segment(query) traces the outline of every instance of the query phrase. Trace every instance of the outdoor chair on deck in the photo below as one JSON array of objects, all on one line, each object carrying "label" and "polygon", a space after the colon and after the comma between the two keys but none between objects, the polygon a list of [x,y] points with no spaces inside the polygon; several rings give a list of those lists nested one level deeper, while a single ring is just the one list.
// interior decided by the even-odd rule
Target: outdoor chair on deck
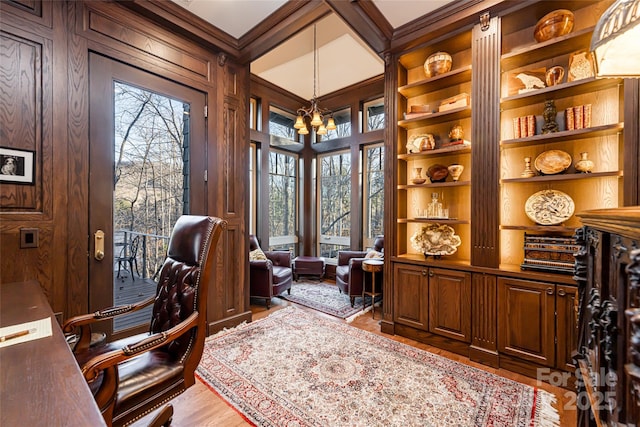
[{"label": "outdoor chair on deck", "polygon": [[[79,338],[74,353],[84,375],[107,424],[117,426],[126,425],[148,414],[188,388],[195,383],[194,372],[201,358],[207,329],[206,310],[208,286],[215,276],[214,254],[222,231],[226,226],[226,221],[214,217],[184,215],[179,218],[175,225],[170,238],[167,256],[160,271],[156,294],[146,300],[136,304],[109,308],[95,313],[75,317],[67,320],[63,326],[65,333],[79,332]],[[149,332],[98,345],[90,346],[91,324],[142,309],[152,303],[153,308]],[[169,425],[173,412],[171,405],[166,405],[154,419],[151,425]]]},{"label": "outdoor chair on deck", "polygon": [[128,270],[131,276],[131,280],[134,281],[135,280],[133,272],[134,270],[134,264],[136,273],[140,276],[138,269],[137,260],[137,253],[139,245],[140,238],[139,234],[132,239],[130,243],[125,244],[122,248],[120,254],[114,261],[118,263],[118,267],[117,278],[120,278],[122,265],[124,265],[124,270]]}]

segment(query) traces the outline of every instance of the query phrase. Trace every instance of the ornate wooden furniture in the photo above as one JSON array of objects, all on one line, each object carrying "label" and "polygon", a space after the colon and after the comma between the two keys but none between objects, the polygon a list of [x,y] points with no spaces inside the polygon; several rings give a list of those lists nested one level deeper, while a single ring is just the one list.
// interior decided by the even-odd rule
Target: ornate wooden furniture
[{"label": "ornate wooden furniture", "polygon": [[[80,336],[74,352],[106,422],[110,425],[126,425],[144,416],[193,385],[195,381],[194,373],[202,355],[207,329],[206,317],[208,286],[215,276],[215,251],[226,222],[218,218],[203,216],[182,215],[177,221],[172,232],[165,261],[160,271],[156,295],[138,304],[116,307],[69,319],[64,325],[64,331],[70,333],[80,329]],[[138,310],[153,303],[152,316],[148,333],[137,335],[101,345],[89,346],[91,324]]]},{"label": "ornate wooden furniture", "polygon": [[582,248],[576,258],[576,279],[579,285],[579,335],[578,348],[575,356],[580,374],[577,381],[577,402],[579,413],[578,426],[583,427],[601,425],[622,425],[636,426],[640,421],[640,206],[616,209],[588,211],[579,214],[585,226],[576,233]]}]

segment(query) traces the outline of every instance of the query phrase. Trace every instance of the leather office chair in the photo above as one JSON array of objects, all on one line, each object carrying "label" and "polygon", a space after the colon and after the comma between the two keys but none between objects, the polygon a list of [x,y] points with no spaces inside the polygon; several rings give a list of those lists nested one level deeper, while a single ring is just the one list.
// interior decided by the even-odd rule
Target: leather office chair
[{"label": "leather office chair", "polygon": [[[358,251],[344,250],[338,252],[338,262],[336,268],[336,283],[341,293],[348,295],[350,299],[351,306],[354,306],[356,297],[361,297],[364,284],[365,276],[362,267],[362,262],[369,251]],[[383,252],[384,246],[384,236],[380,235],[375,238],[373,250],[379,252]]]},{"label": "leather office chair", "polygon": [[[289,294],[293,283],[293,272],[291,264],[291,253],[288,251],[263,251],[267,259],[257,260],[250,260],[250,296],[265,299],[267,309],[269,309],[272,297],[281,294],[286,290]],[[249,235],[249,248],[251,252],[261,248],[255,235]]]},{"label": "leather office chair", "polygon": [[[73,351],[106,422],[110,426],[126,425],[148,414],[188,388],[195,383],[194,373],[202,355],[206,333],[206,307],[209,282],[214,278],[216,248],[222,231],[226,226],[226,221],[214,217],[184,215],[177,220],[171,235],[166,258],[160,271],[156,295],[136,304],[109,308],[95,313],[75,317],[67,320],[63,326],[65,333],[79,332],[79,340]],[[96,346],[90,346],[91,324],[138,310],[152,303],[153,309],[149,332]],[[174,408],[167,404],[160,415],[169,419],[154,419],[153,425],[169,425]]]}]

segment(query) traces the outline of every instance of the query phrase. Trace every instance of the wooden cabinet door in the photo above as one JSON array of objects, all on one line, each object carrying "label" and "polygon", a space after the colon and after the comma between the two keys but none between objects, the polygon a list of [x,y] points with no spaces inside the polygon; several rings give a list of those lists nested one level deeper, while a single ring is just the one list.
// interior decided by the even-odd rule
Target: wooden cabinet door
[{"label": "wooden cabinet door", "polygon": [[424,267],[396,263],[394,266],[394,321],[401,324],[426,331],[428,328],[428,282],[427,269]]},{"label": "wooden cabinet door", "polygon": [[429,270],[429,332],[467,343],[471,341],[471,273],[458,271],[433,268]]},{"label": "wooden cabinet door", "polygon": [[556,290],[556,311],[557,315],[556,319],[557,351],[557,359],[556,368],[571,372],[575,371],[572,359],[572,354],[577,348],[578,334],[577,321],[578,295],[576,287],[561,285],[557,285]]},{"label": "wooden cabinet door", "polygon": [[555,366],[555,285],[551,284],[508,278],[498,278],[498,347],[500,352],[509,355],[551,367]]}]

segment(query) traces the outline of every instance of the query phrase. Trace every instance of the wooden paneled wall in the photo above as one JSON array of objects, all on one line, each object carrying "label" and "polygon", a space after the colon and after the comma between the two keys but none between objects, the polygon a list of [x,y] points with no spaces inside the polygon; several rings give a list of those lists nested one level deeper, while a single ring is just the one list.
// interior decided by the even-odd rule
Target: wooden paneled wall
[{"label": "wooden paneled wall", "polygon": [[[208,173],[206,212],[199,212],[221,217],[228,221],[228,228],[218,253],[218,272],[216,284],[210,293],[208,319],[211,331],[250,319],[245,235],[247,208],[244,198],[248,177],[246,171],[247,114],[249,78],[248,66],[237,64],[223,53],[198,44],[115,2],[50,1],[38,0],[30,2],[3,1],[0,22],[0,60],[3,70],[0,86],[0,146],[35,151],[35,185],[18,185],[0,182],[0,282],[22,281],[36,278],[41,284],[54,310],[64,317],[86,312],[88,308],[88,255],[89,251],[88,206],[89,99],[88,86],[89,73],[88,62],[89,52],[95,52],[198,90],[206,95],[208,106],[206,169]],[[34,248],[20,248],[20,230],[25,228],[36,230],[39,244]]]}]

